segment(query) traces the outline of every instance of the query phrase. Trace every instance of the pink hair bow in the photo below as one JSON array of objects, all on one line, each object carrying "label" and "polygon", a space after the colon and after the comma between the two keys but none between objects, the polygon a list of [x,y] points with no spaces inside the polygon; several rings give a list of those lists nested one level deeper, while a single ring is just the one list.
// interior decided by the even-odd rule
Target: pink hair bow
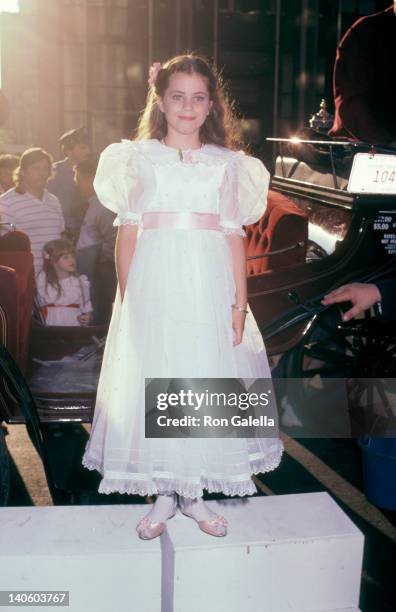
[{"label": "pink hair bow", "polygon": [[148,82],[150,86],[154,86],[158,75],[158,73],[161,68],[161,63],[159,62],[154,62],[151,66],[149,70],[149,75]]}]

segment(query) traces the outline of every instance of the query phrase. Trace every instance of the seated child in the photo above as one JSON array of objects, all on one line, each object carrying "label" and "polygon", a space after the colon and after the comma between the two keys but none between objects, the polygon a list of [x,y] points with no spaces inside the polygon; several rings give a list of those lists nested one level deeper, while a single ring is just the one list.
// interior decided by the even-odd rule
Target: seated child
[{"label": "seated child", "polygon": [[47,325],[68,326],[89,325],[92,318],[92,307],[90,299],[90,283],[85,275],[78,275],[76,267],[76,259],[74,246],[70,241],[62,239],[56,239],[45,244],[43,250],[43,270],[38,274],[36,279],[38,298],[42,313]]}]

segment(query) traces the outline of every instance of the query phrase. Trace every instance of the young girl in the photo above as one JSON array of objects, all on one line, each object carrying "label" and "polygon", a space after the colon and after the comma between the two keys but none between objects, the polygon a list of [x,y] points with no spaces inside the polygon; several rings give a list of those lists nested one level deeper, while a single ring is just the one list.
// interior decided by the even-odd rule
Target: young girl
[{"label": "young girl", "polygon": [[47,325],[69,326],[88,325],[91,320],[92,307],[90,299],[90,287],[88,279],[85,275],[78,276],[76,269],[76,258],[73,244],[67,240],[60,239],[47,242],[43,248],[43,270],[38,274],[36,281],[39,304]]},{"label": "young girl", "polygon": [[145,378],[263,378],[271,376],[261,335],[247,305],[246,266],[242,225],[256,222],[264,212],[270,175],[259,160],[234,150],[234,124],[219,83],[206,61],[195,55],[176,56],[162,65],[154,64],[150,70],[148,103],[140,122],[137,140],[112,144],[102,153],[95,180],[95,189],[102,204],[119,214],[114,224],[119,225],[116,249],[116,261],[119,284],[103,362],[92,429],[83,459],[84,467],[98,470],[103,476],[98,490],[103,493],[122,492],[144,496],[157,494],[156,500],[147,516],[136,526],[140,538],[150,539],[162,533],[166,522],[176,511],[178,493],[181,511],[195,520],[204,532],[217,536],[227,535],[227,520],[211,511],[203,501],[203,489],[232,496],[251,495],[258,492],[250,475],[275,469],[281,460],[283,445],[278,438],[145,439]]}]

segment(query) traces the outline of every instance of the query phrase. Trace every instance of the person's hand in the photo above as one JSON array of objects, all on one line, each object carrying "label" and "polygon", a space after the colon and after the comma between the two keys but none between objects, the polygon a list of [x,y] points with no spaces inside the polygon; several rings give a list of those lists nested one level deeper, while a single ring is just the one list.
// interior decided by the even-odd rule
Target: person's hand
[{"label": "person's hand", "polygon": [[233,346],[236,346],[240,344],[242,340],[245,322],[246,317],[246,313],[240,311],[232,307],[232,325],[234,336]]},{"label": "person's hand", "polygon": [[92,319],[92,313],[90,312],[86,313],[84,313],[80,314],[77,318],[81,326],[85,326],[89,325]]},{"label": "person's hand", "polygon": [[372,284],[356,283],[350,283],[334,290],[324,297],[321,304],[328,305],[347,301],[351,301],[354,306],[344,313],[343,320],[347,321],[359,315],[370,308],[376,303],[381,301],[381,295],[379,290],[376,285]]}]

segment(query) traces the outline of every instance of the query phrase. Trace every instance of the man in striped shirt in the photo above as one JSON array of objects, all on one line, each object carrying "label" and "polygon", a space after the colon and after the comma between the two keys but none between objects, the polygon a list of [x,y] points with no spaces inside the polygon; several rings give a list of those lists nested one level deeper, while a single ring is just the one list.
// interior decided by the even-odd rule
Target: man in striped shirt
[{"label": "man in striped shirt", "polygon": [[0,221],[15,225],[15,229],[25,232],[30,238],[36,276],[41,271],[43,264],[42,248],[49,241],[60,238],[65,226],[61,207],[58,199],[45,188],[52,171],[52,160],[50,155],[41,148],[33,148],[25,151],[21,157],[19,166],[16,172],[16,187],[9,190],[0,197]]}]

